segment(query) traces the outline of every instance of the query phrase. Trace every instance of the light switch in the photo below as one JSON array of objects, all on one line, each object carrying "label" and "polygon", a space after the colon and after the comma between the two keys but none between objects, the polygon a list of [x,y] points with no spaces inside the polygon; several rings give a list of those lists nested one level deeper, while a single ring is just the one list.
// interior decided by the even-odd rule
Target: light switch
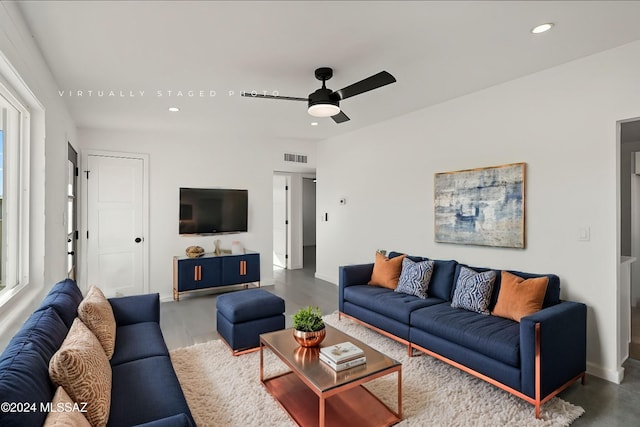
[{"label": "light switch", "polygon": [[590,227],[579,227],[578,230],[578,241],[590,241]]}]

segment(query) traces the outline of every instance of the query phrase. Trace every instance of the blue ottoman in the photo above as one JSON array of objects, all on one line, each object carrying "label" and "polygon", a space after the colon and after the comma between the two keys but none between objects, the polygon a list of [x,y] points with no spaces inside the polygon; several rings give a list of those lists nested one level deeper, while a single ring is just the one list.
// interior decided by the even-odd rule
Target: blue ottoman
[{"label": "blue ottoman", "polygon": [[231,349],[234,355],[244,354],[259,349],[259,334],[285,329],[285,303],[283,299],[261,289],[250,289],[218,296],[216,304],[217,310],[217,331]]}]

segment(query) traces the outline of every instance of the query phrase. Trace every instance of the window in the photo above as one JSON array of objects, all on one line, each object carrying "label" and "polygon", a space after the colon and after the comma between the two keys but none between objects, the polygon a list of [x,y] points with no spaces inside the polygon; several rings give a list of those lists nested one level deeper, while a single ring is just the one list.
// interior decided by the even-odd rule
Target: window
[{"label": "window", "polygon": [[0,80],[0,207],[0,220],[1,224],[0,233],[0,303],[12,292],[28,282],[28,264],[29,196],[28,179],[29,163],[28,159],[29,115],[27,110]]}]

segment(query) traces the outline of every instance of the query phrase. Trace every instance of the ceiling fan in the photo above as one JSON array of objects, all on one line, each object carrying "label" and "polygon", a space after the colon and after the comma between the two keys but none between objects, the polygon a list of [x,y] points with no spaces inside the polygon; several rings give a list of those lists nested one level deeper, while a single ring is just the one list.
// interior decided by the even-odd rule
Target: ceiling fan
[{"label": "ceiling fan", "polygon": [[296,101],[304,101],[308,103],[308,113],[315,117],[330,117],[337,123],[342,123],[351,119],[339,108],[340,101],[381,87],[396,82],[396,80],[388,71],[383,71],[336,91],[326,88],[326,81],[330,79],[333,75],[333,68],[326,67],[322,67],[315,70],[315,77],[322,82],[322,87],[311,94],[306,98],[263,94],[259,94],[255,92],[242,92],[241,96],[256,98],[274,99]]}]

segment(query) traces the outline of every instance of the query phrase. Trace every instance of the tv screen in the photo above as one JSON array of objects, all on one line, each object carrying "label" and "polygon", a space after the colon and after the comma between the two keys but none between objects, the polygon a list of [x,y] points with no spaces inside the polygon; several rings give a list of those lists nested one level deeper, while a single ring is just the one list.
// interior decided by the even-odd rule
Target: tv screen
[{"label": "tv screen", "polygon": [[208,234],[242,232],[247,232],[248,204],[248,190],[224,189],[187,188],[180,188],[179,230],[179,234]]}]

